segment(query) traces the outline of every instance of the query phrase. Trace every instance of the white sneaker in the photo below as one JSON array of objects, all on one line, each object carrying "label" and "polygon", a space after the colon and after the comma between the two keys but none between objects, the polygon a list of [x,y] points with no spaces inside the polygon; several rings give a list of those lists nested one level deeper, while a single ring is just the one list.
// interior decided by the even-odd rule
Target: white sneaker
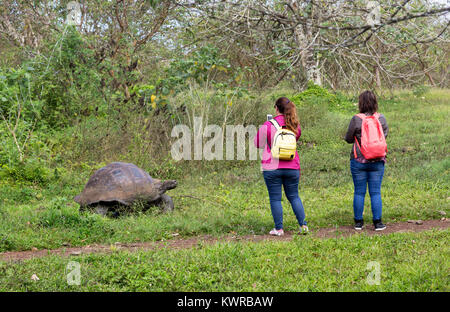
[{"label": "white sneaker", "polygon": [[309,230],[308,226],[304,225],[300,228],[300,234],[306,235],[307,233],[308,235]]},{"label": "white sneaker", "polygon": [[279,236],[283,236],[284,234],[284,233],[283,229],[278,230],[274,229],[272,229],[269,233],[270,235]]}]

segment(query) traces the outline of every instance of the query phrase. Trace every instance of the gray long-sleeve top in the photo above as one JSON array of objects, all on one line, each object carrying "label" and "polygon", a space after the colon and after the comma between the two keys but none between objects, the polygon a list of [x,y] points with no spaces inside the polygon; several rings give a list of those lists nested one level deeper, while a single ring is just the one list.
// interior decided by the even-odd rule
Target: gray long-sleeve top
[{"label": "gray long-sleeve top", "polygon": [[[355,144],[354,136],[358,141],[359,145],[361,145],[361,133],[362,119],[355,115],[351,120],[345,137],[345,141],[349,143],[353,143],[354,146]],[[385,116],[380,113],[379,120],[383,129],[384,135],[386,139],[389,130]],[[369,162],[369,160],[366,160],[360,151],[357,144],[356,146],[357,160],[361,162]],[[355,158],[354,153],[354,147],[352,147],[350,155],[351,159]],[[370,162],[375,161],[385,160],[385,156],[381,159],[370,160]]]}]

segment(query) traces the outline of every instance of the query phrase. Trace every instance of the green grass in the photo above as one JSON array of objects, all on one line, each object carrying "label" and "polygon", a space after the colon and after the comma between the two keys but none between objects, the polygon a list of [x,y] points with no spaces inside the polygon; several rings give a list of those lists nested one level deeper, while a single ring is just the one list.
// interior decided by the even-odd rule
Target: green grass
[{"label": "green grass", "polygon": [[[0,252],[48,248],[60,248],[65,245],[80,246],[96,243],[130,242],[168,240],[177,232],[181,238],[207,234],[218,237],[228,234],[266,234],[273,226],[267,193],[258,161],[173,162],[145,161],[146,150],[131,149],[128,153],[115,155],[111,137],[102,146],[89,127],[98,127],[93,119],[85,132],[93,135],[78,148],[65,142],[76,133],[76,129],[67,129],[49,136],[52,140],[53,165],[34,171],[33,166],[24,169],[27,177],[46,175],[38,184],[10,179],[0,168]],[[162,250],[132,253],[120,252],[65,258],[53,256],[16,263],[0,263],[0,291],[448,291],[449,267],[448,230],[440,231],[435,230],[419,233],[399,233],[372,237],[361,235],[336,239],[320,239],[309,236],[295,238],[292,242],[236,243],[221,243],[185,250]],[[383,220],[387,222],[441,218],[441,212],[450,213],[449,175],[450,171],[449,148],[450,134],[448,126],[450,90],[435,90],[416,97],[411,91],[403,90],[380,100],[380,111],[385,114],[390,128],[388,143],[389,152],[382,189],[383,207]],[[342,140],[352,114],[353,98],[342,95],[332,105],[319,98],[304,99],[298,110],[303,131],[299,148],[302,170],[300,193],[310,228],[330,227],[352,224],[353,185],[349,169],[350,146]],[[174,199],[176,210],[169,214],[161,214],[156,210],[112,219],[89,213],[80,213],[78,205],[73,200],[95,170],[114,160],[135,162],[159,178],[175,178],[180,186],[168,192]],[[230,122],[242,120],[242,114],[249,110],[256,113],[247,122],[255,124],[262,123],[266,112],[271,112],[273,100],[280,95],[278,90],[263,94],[252,103],[241,102]],[[74,260],[81,264],[81,286],[69,286],[66,280],[68,262]],[[368,273],[367,266],[370,261],[377,261],[381,267],[380,285],[369,285],[366,280]],[[296,230],[298,225],[288,202],[283,198],[285,230]],[[371,220],[370,200],[367,194],[364,216],[367,222]],[[132,148],[144,146],[148,143],[139,137],[132,140]],[[220,120],[222,112],[212,110],[210,120]],[[39,281],[30,280],[33,273],[40,277]],[[32,166],[46,163],[41,159]],[[114,155],[97,158],[97,155]]]},{"label": "green grass", "polygon": [[[183,250],[160,250],[130,253],[126,252],[115,252],[107,255],[95,254],[64,258],[53,256],[30,260],[17,264],[0,263],[0,291],[449,291],[449,251],[448,242],[449,230],[435,230],[418,233],[397,233],[380,236],[355,235],[347,238],[320,239],[309,236],[297,236],[292,242],[236,243],[220,243]],[[80,266],[80,286],[67,284],[67,275],[72,271],[67,268],[70,261],[77,261]],[[374,271],[374,267],[367,267],[371,261],[379,264],[379,284],[368,284],[368,276]],[[32,274],[38,275],[39,281],[31,281]],[[374,273],[372,280],[377,277]]]},{"label": "green grass", "polygon": [[[104,165],[104,161],[89,164],[66,161],[58,165],[57,178],[50,179],[46,184],[20,183],[5,179],[0,180],[0,252],[12,250],[28,250],[32,248],[58,248],[67,243],[76,246],[98,243],[152,241],[171,238],[174,232],[186,237],[202,234],[220,236],[232,232],[239,234],[264,234],[273,227],[266,188],[260,170],[259,161],[232,161],[163,163],[160,168],[167,178],[176,178],[180,186],[168,193],[174,197],[176,209],[172,214],[160,214],[156,211],[113,219],[87,213],[80,213],[72,198],[79,193],[94,170]],[[441,217],[440,212],[450,213],[449,189],[450,173],[449,147],[450,135],[447,122],[450,118],[449,90],[435,89],[421,97],[416,97],[409,91],[397,92],[393,98],[380,99],[380,111],[385,114],[391,130],[387,139],[389,152],[382,189],[383,207],[383,218],[385,222],[405,221],[409,219],[436,219]],[[349,169],[350,146],[342,140],[352,114],[349,110],[350,101],[341,111],[337,106],[331,110],[322,102],[313,102],[308,105],[303,103],[298,110],[302,126],[301,144],[299,150],[302,169],[300,192],[309,225],[314,228],[352,224],[352,208],[353,186]],[[295,230],[298,224],[287,201],[283,198],[285,230]],[[267,94],[254,118],[260,123],[264,120],[265,112],[271,112],[273,95]],[[370,200],[367,194],[364,216],[367,222],[371,220]],[[132,156],[128,155],[122,161],[136,162]],[[146,168],[151,172],[156,168]]]}]

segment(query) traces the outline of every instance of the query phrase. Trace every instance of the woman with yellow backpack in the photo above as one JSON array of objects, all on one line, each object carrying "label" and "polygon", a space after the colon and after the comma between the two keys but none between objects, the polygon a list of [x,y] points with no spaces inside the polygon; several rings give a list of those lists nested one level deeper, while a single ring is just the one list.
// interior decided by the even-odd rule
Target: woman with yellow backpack
[{"label": "woman with yellow backpack", "polygon": [[282,195],[282,186],[295,214],[300,227],[300,233],[305,234],[308,232],[303,205],[298,193],[298,189],[300,174],[300,165],[299,156],[296,150],[296,143],[301,134],[301,130],[294,103],[285,97],[281,97],[275,103],[276,116],[272,119],[267,121],[260,127],[254,140],[255,146],[264,149],[261,163],[263,172],[263,176],[268,190],[272,215],[275,223],[275,228],[269,234],[279,236],[284,235],[283,224],[283,212],[281,203]]}]

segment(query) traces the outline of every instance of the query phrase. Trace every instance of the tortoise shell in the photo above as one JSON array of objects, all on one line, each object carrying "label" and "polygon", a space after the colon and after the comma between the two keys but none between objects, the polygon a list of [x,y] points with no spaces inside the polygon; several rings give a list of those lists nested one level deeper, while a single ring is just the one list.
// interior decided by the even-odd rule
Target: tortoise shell
[{"label": "tortoise shell", "polygon": [[157,201],[166,190],[176,187],[176,181],[169,181],[163,182],[160,180],[152,178],[149,174],[135,165],[130,163],[118,162],[113,162],[98,170],[91,176],[81,194],[73,199],[81,206],[87,206],[104,203],[105,204],[119,203],[125,205],[129,205],[138,199],[146,202],[152,202]]}]

